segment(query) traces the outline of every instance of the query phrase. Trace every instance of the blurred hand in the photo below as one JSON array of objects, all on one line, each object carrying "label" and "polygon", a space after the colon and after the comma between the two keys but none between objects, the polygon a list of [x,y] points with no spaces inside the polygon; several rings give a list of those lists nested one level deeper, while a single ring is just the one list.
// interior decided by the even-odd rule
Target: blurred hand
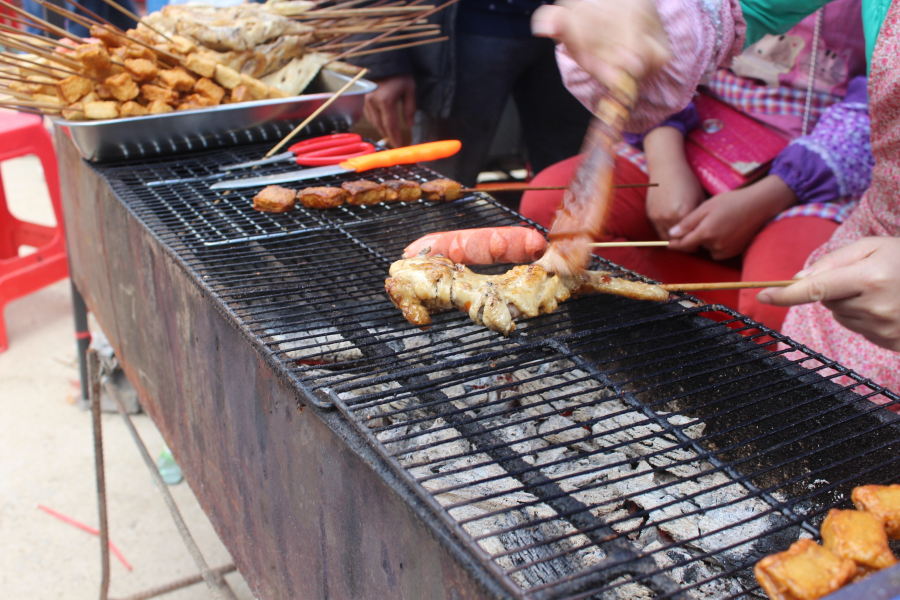
[{"label": "blurred hand", "polygon": [[785,288],[766,288],[757,295],[759,302],[781,306],[791,306],[819,301],[832,312],[836,320],[845,327],[862,335],[876,345],[895,351],[900,351],[900,238],[869,236],[825,256],[795,276],[800,281]]},{"label": "blurred hand", "polygon": [[364,112],[365,117],[384,137],[388,138],[391,146],[396,148],[403,146],[399,114],[401,107],[405,124],[411,128],[416,110],[416,85],[412,75],[404,74],[373,81],[379,86],[376,90],[366,95],[365,99]]},{"label": "blurred hand", "polygon": [[645,136],[644,143],[651,182],[658,182],[658,187],[647,188],[646,205],[647,215],[662,240],[669,240],[669,230],[695,209],[704,200],[704,190],[688,164],[684,152],[684,137],[680,131],[671,127],[657,127]]},{"label": "blurred hand", "polygon": [[700,247],[707,248],[713,259],[722,260],[736,256],[746,249],[756,234],[764,225],[781,212],[796,203],[796,196],[778,176],[769,176],[749,186],[717,195],[704,202],[669,230],[670,249],[686,252],[694,252]]},{"label": "blurred hand", "polygon": [[660,69],[671,58],[668,41],[653,0],[558,0],[557,4],[540,6],[532,17],[532,31],[535,36],[549,37],[565,44],[573,59],[586,71],[603,84],[614,87],[622,70],[639,80]]}]

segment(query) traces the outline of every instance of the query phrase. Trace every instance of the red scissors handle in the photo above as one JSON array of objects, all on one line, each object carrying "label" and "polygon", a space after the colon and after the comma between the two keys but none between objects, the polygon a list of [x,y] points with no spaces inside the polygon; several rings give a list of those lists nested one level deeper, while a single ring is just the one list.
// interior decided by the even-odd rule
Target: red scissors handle
[{"label": "red scissors handle", "polygon": [[297,155],[296,164],[304,166],[321,166],[337,164],[351,158],[372,153],[376,150],[373,145],[362,141],[361,135],[349,133],[343,133],[318,137],[291,145],[289,151]]}]

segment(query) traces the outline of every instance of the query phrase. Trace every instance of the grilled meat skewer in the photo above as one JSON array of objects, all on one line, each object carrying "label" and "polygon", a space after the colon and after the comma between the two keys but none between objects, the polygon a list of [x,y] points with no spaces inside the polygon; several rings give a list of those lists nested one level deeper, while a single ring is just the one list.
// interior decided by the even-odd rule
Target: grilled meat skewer
[{"label": "grilled meat skewer", "polygon": [[616,278],[605,272],[586,271],[574,276],[549,275],[540,265],[520,265],[501,275],[489,276],[477,274],[467,268],[441,256],[426,256],[431,248],[427,248],[414,258],[395,261],[390,268],[390,276],[385,282],[385,289],[394,304],[409,322],[420,327],[428,327],[431,322],[430,315],[446,310],[457,309],[467,313],[473,322],[505,335],[514,331],[516,318],[529,318],[554,312],[559,304],[576,294],[592,294],[605,293],[652,301],[666,301],[669,293],[658,286]]}]

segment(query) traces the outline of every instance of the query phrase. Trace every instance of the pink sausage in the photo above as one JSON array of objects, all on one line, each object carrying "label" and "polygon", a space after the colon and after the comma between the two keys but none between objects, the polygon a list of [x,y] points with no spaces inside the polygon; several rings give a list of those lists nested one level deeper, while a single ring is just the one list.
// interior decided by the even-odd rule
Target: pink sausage
[{"label": "pink sausage", "polygon": [[547,242],[537,231],[524,227],[498,227],[494,228],[471,229],[428,234],[408,246],[403,254],[408,259],[415,256],[426,247],[431,247],[430,255],[441,254],[458,263],[468,264],[519,263],[533,262],[538,259],[546,249]]}]

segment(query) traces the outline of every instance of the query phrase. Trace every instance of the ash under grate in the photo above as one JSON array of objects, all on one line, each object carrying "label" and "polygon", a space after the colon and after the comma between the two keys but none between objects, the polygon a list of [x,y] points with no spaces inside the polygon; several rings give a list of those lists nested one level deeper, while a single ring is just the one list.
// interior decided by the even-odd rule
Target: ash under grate
[{"label": "ash under grate", "polygon": [[[896,482],[900,468],[900,426],[894,412],[869,400],[898,404],[897,396],[727,309],[674,300],[660,305],[610,297],[584,297],[565,304],[557,313],[522,323],[509,339],[474,326],[458,312],[438,315],[427,333],[409,326],[382,291],[388,267],[410,241],[429,231],[521,223],[523,218],[476,194],[451,204],[424,203],[264,216],[249,207],[254,190],[229,195],[211,191],[201,182],[147,186],[176,172],[200,176],[211,174],[219,164],[258,157],[265,147],[241,147],[174,161],[161,160],[99,169],[126,203],[224,308],[273,366],[288,377],[311,403],[333,402],[508,591],[510,598],[751,598],[760,596],[749,570],[760,555],[785,548],[800,535],[812,535],[829,507],[846,505],[853,485]],[[370,177],[431,178],[437,175],[419,167],[375,171]],[[755,343],[768,334],[786,347]]]}]

